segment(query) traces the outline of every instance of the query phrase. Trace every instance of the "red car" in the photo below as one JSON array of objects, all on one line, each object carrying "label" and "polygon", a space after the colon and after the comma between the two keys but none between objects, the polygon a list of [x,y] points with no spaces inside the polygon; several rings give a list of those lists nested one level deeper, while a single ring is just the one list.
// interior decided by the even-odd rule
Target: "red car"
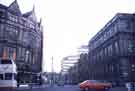
[{"label": "red car", "polygon": [[90,89],[103,89],[112,87],[112,84],[111,83],[107,83],[94,80],[87,80],[79,84],[79,87],[82,89],[87,89],[85,88]]}]

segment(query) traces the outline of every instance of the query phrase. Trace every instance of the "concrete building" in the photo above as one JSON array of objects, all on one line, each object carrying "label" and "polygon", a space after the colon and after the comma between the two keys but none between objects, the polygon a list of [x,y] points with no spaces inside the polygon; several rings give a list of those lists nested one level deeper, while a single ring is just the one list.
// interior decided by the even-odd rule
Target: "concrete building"
[{"label": "concrete building", "polygon": [[7,6],[0,4],[0,58],[8,59],[12,59],[16,62],[18,70],[18,81],[22,83],[23,82],[37,82],[33,79],[37,78],[37,76],[42,70],[42,57],[43,39],[43,28],[41,24],[41,20],[39,23],[37,20],[35,15],[34,8],[33,9],[33,10],[24,14],[22,14],[19,8],[19,6],[17,2],[17,0],[15,0],[15,1],[8,6]]},{"label": "concrete building", "polygon": [[75,65],[78,61],[79,57],[79,55],[72,55],[70,56],[64,57],[61,62],[61,74],[65,74],[68,73],[69,69]]},{"label": "concrete building", "polygon": [[89,79],[113,81],[121,83],[130,82],[134,82],[135,80],[135,58],[135,16],[134,14],[122,13],[118,13],[92,38],[89,42],[89,54],[88,52],[89,60]]},{"label": "concrete building", "polygon": [[[69,55],[71,56],[64,57],[62,61],[61,62],[61,69],[60,78],[61,80],[59,81],[64,81],[65,84],[72,84],[73,81],[72,80],[73,76],[72,78],[72,74],[76,74],[77,70],[77,66],[74,65],[77,65],[79,57],[79,55]],[[76,72],[75,73],[75,71],[76,71]],[[76,77],[76,79],[77,79],[77,78]]]}]

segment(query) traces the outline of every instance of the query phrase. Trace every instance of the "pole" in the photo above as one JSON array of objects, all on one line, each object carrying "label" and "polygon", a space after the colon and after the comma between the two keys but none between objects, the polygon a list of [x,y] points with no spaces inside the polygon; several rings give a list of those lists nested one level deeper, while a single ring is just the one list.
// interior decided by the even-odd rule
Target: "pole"
[{"label": "pole", "polygon": [[53,66],[53,59],[54,59],[52,55],[52,65],[51,63],[52,69],[52,75],[51,80],[51,84],[52,86],[54,81],[53,80],[53,75],[54,71]]}]

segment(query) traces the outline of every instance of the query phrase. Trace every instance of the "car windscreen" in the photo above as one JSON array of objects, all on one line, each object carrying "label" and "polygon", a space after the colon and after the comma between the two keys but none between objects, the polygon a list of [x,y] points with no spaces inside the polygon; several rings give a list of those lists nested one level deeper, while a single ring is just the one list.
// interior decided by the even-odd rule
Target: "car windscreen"
[{"label": "car windscreen", "polygon": [[100,81],[94,80],[88,80],[91,82],[96,83]]},{"label": "car windscreen", "polygon": [[0,63],[3,64],[12,64],[12,61],[11,60],[3,59],[1,61],[0,59]]},{"label": "car windscreen", "polygon": [[12,79],[12,75],[14,74],[11,73],[5,73],[5,80],[11,80]]}]

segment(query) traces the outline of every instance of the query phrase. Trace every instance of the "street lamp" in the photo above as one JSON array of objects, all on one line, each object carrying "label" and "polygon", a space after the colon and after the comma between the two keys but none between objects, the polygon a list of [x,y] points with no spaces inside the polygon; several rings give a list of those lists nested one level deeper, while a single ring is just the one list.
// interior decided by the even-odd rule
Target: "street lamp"
[{"label": "street lamp", "polygon": [[54,61],[53,55],[51,59],[52,59],[52,65],[51,63],[52,71],[51,80],[51,84],[52,86],[54,81],[53,80],[53,75],[54,71],[53,66],[53,59]]}]

